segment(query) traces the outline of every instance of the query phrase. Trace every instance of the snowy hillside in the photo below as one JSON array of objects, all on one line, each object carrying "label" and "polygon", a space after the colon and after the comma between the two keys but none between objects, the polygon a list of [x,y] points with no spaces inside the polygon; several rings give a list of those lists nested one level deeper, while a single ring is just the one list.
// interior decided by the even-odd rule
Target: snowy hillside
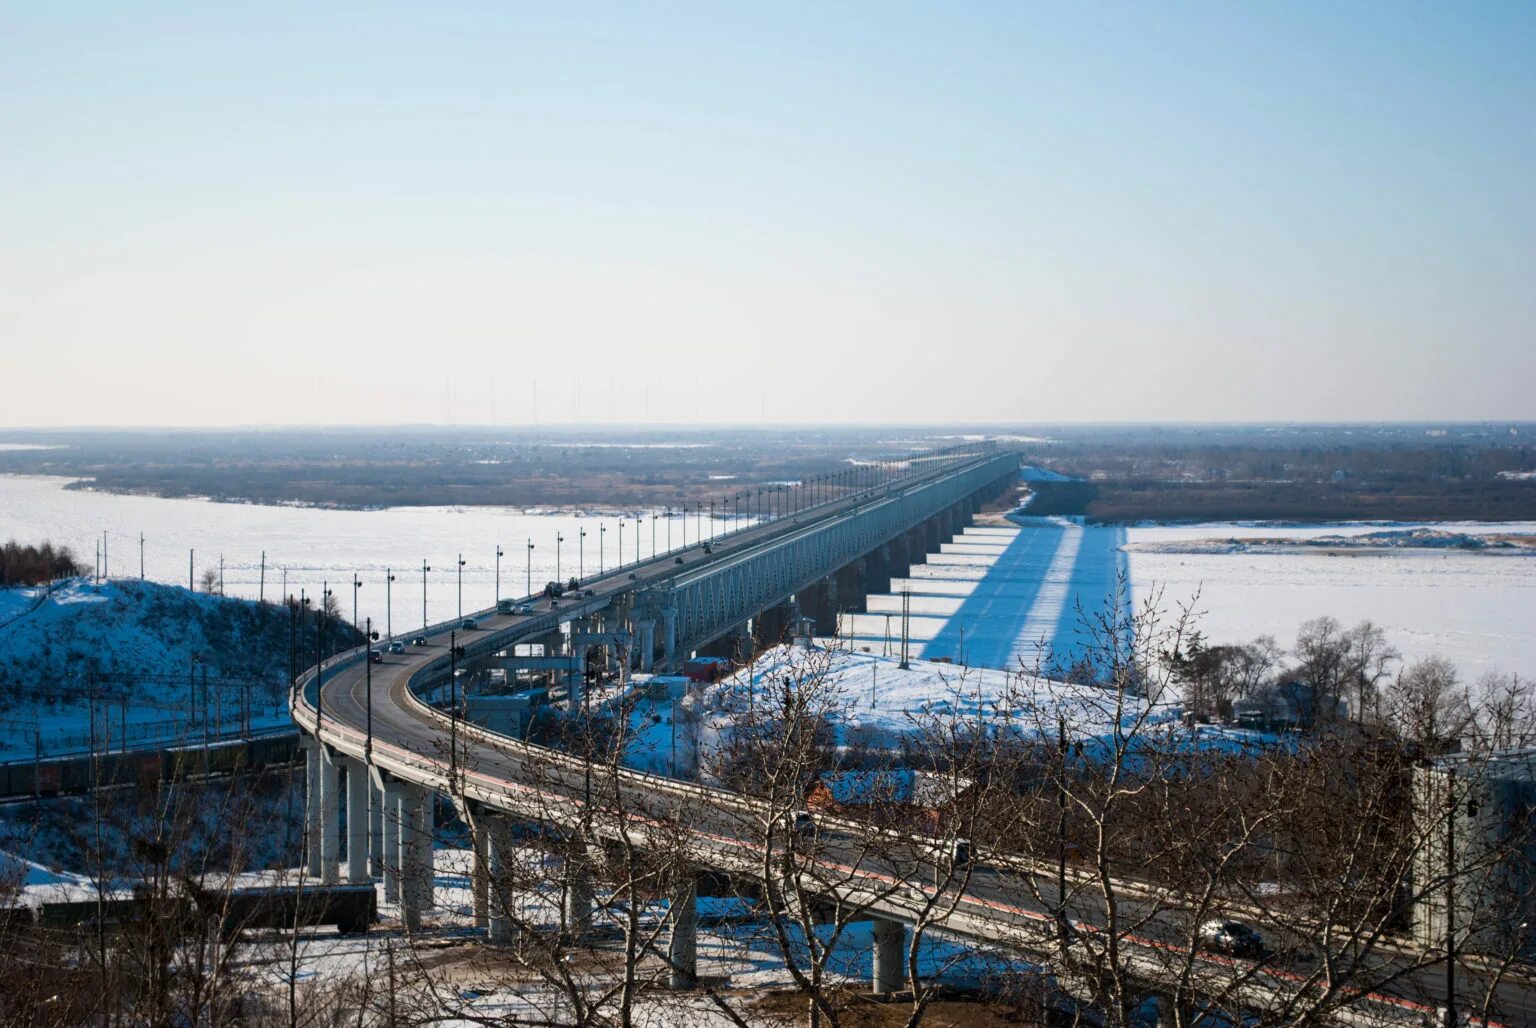
[{"label": "snowy hillside", "polygon": [[[213,725],[261,727],[284,720],[290,633],[288,609],[137,580],[94,583],[85,578],[57,583],[51,591],[35,589],[0,590],[0,759],[35,753],[40,732],[44,751],[79,747],[82,735],[89,742],[91,709],[96,709],[98,725],[110,725],[119,737],[173,734],[173,725],[194,726],[200,738],[204,718]],[[307,649],[315,648],[311,631]],[[332,645],[343,642],[339,631]]]}]

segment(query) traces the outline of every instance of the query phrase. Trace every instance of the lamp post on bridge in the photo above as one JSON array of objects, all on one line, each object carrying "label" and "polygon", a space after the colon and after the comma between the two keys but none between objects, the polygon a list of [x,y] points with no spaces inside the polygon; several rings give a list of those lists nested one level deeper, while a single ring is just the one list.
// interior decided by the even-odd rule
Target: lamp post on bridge
[{"label": "lamp post on bridge", "polygon": [[531,579],[531,559],[535,546],[530,537],[527,541],[526,587],[528,596],[532,596]]},{"label": "lamp post on bridge", "polygon": [[624,558],[623,541],[623,537],[624,519],[621,518],[618,525],[618,548],[619,552],[618,556],[619,562],[618,567],[622,567]]},{"label": "lamp post on bridge", "polygon": [[578,580],[584,580],[584,540],[587,533],[584,526],[579,527],[578,542]]},{"label": "lamp post on bridge", "polygon": [[495,599],[498,606],[500,600],[499,573],[500,561],[504,554],[502,546],[498,543],[495,548],[496,567],[495,568]]},{"label": "lamp post on bridge", "polygon": [[392,582],[396,579],[391,569],[386,569],[386,640],[392,640]]},{"label": "lamp post on bridge", "polygon": [[600,539],[599,558],[600,565],[599,576],[601,577],[605,572],[604,558],[605,552],[605,543],[606,527],[604,523],[600,522],[600,530],[599,535]]},{"label": "lamp post on bridge", "polygon": [[353,599],[353,613],[352,624],[356,628],[358,619],[358,592],[363,584],[355,571],[352,577]]},{"label": "lamp post on bridge", "polygon": [[563,542],[563,534],[557,531],[557,536],[556,555],[557,559],[556,574],[556,582],[562,581],[561,568],[561,545]]},{"label": "lamp post on bridge", "polygon": [[462,621],[462,582],[463,568],[466,563],[460,552],[457,561],[457,618]]},{"label": "lamp post on bridge", "polygon": [[429,565],[425,559],[422,560],[422,601],[423,623],[423,632],[424,634],[428,626],[427,603],[427,573],[431,570]]}]

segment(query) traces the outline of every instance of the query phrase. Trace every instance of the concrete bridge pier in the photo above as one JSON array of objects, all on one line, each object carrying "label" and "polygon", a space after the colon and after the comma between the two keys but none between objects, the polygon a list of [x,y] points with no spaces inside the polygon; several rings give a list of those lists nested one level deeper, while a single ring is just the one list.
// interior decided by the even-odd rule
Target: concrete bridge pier
[{"label": "concrete bridge pier", "polygon": [[671,671],[677,669],[678,646],[676,622],[677,618],[677,610],[674,606],[661,609],[663,645],[663,663],[665,670]]},{"label": "concrete bridge pier", "polygon": [[400,880],[401,876],[401,808],[404,785],[397,782],[387,782],[380,790],[383,797],[381,867],[385,900],[389,902],[399,902],[401,898]]},{"label": "concrete bridge pier", "polygon": [[867,573],[866,561],[862,558],[849,563],[835,573],[835,578],[839,607],[841,611],[862,612],[867,611],[867,591],[866,587]]},{"label": "concrete bridge pier", "polygon": [[878,547],[864,558],[865,570],[864,584],[866,601],[864,609],[867,610],[867,595],[871,593],[878,594],[890,593],[891,586],[891,574],[892,546],[888,544]]},{"label": "concrete bridge pier", "polygon": [[403,919],[408,931],[420,930],[423,913],[432,904],[433,890],[432,816],[430,812],[431,794],[420,786],[405,784],[401,793],[400,858],[400,901]]},{"label": "concrete bridge pier", "polygon": [[676,990],[692,989],[697,984],[697,881],[690,875],[685,881],[679,883],[669,905],[668,920],[669,933],[668,938],[669,988]]},{"label": "concrete bridge pier", "polygon": [[836,579],[828,576],[814,584],[796,596],[802,615],[811,619],[814,623],[814,629],[818,636],[830,636],[837,630],[838,595]]},{"label": "concrete bridge pier", "polygon": [[510,825],[506,817],[496,814],[487,814],[485,818],[488,849],[487,875],[488,889],[488,939],[493,944],[509,944],[514,939],[512,876],[513,863],[516,859]]},{"label": "concrete bridge pier", "polygon": [[912,562],[912,558],[910,546],[910,533],[901,533],[891,539],[886,545],[889,552],[888,573],[890,579],[909,576]]},{"label": "concrete bridge pier", "polygon": [[321,804],[320,811],[320,879],[323,884],[335,884],[339,883],[341,795],[339,757],[322,745],[320,749]]},{"label": "concrete bridge pier", "polygon": [[925,534],[924,553],[929,554],[939,553],[944,542],[942,525],[937,515],[927,519],[922,526]]},{"label": "concrete bridge pier", "polygon": [[489,822],[493,819],[488,812],[478,811],[471,822],[472,862],[471,874],[473,919],[476,928],[489,930],[491,897],[490,850]]},{"label": "concrete bridge pier", "polygon": [[594,890],[592,857],[583,844],[572,843],[568,848],[563,867],[563,922],[565,931],[572,940],[579,940],[591,934]]},{"label": "concrete bridge pier", "polygon": [[301,734],[300,745],[305,755],[306,789],[304,813],[305,864],[307,876],[313,879],[319,879],[322,873],[321,852],[321,812],[323,805],[323,796],[320,745],[313,736]]},{"label": "concrete bridge pier", "polygon": [[926,555],[929,551],[928,546],[929,538],[928,525],[924,523],[915,527],[907,533],[908,547],[908,553],[910,565],[916,565],[924,563]]},{"label": "concrete bridge pier", "polygon": [[903,922],[876,917],[872,920],[873,939],[872,986],[875,994],[888,994],[901,990],[905,979],[904,928]]},{"label": "concrete bridge pier", "polygon": [[655,653],[655,620],[648,618],[639,620],[635,624],[635,632],[636,644],[639,656],[639,670],[643,673],[649,673],[653,670]]},{"label": "concrete bridge pier", "polygon": [[753,617],[754,654],[775,646],[787,641],[790,624],[799,614],[797,605],[792,602],[784,602],[765,609]]},{"label": "concrete bridge pier", "polygon": [[384,862],[384,794],[374,771],[370,767],[367,771],[369,805],[369,829],[368,864],[370,875],[374,877],[382,877]]},{"label": "concrete bridge pier", "polygon": [[367,768],[362,761],[343,757],[345,762],[347,835],[346,842],[347,880],[354,884],[370,882],[368,859],[369,854],[370,804],[369,800],[371,785]]}]

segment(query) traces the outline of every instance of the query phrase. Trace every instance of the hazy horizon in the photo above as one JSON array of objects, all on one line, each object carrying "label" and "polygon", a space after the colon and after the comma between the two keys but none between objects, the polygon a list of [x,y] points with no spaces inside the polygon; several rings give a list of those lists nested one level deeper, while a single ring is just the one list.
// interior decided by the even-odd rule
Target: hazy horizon
[{"label": "hazy horizon", "polygon": [[1536,6],[1513,3],[1449,9],[1426,4],[916,8],[881,5],[724,10],[706,5],[524,9],[461,2],[426,9],[339,12],[277,2],[254,11],[141,3],[92,9],[21,2],[0,15],[0,110],[8,146],[0,182],[0,428],[523,427],[1464,423],[1535,420],[1536,131]]}]

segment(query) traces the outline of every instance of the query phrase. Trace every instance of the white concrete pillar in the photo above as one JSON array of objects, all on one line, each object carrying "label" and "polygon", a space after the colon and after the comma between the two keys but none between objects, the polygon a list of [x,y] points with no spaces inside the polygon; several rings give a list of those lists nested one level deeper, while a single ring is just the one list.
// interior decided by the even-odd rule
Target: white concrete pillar
[{"label": "white concrete pillar", "polygon": [[341,800],[339,758],[322,746],[321,751],[321,827],[320,850],[321,857],[320,880],[325,884],[337,884],[339,880],[339,870],[341,838],[340,828]]},{"label": "white concrete pillar", "polygon": [[876,917],[873,921],[873,965],[872,969],[873,991],[879,995],[900,991],[905,978],[904,957],[904,926],[901,922]]},{"label": "white concrete pillar", "polygon": [[649,673],[653,670],[655,643],[655,619],[643,619],[636,623],[638,646],[640,658],[640,672]]},{"label": "white concrete pillar", "polygon": [[301,738],[301,747],[305,754],[305,802],[304,815],[306,872],[310,878],[317,879],[321,877],[321,808],[323,804],[321,761],[318,745],[312,737],[304,734]]},{"label": "white concrete pillar", "polygon": [[473,866],[471,870],[474,924],[478,928],[489,928],[490,862],[488,824],[492,816],[482,812],[471,824]]},{"label": "white concrete pillar", "polygon": [[345,762],[346,780],[346,801],[347,837],[346,842],[347,878],[350,883],[365,883],[369,881],[368,868],[369,842],[369,795],[371,787],[366,766],[359,760],[344,758]]},{"label": "white concrete pillar", "polygon": [[423,913],[432,904],[434,875],[430,807],[432,796],[427,790],[415,785],[406,785],[402,792],[401,811],[401,879],[400,887],[402,916],[408,931],[419,930]]},{"label": "white concrete pillar", "polygon": [[668,940],[669,982],[670,988],[680,990],[693,988],[697,982],[697,883],[690,875],[688,880],[680,885],[670,904],[668,918],[669,936]]},{"label": "white concrete pillar", "polygon": [[385,901],[399,903],[401,894],[400,887],[401,853],[400,839],[402,787],[396,783],[391,783],[383,791],[383,820],[382,871]]},{"label": "white concrete pillar", "polygon": [[677,634],[677,608],[669,607],[661,611],[663,623],[663,654],[664,670],[671,671],[676,670],[676,663],[678,643]]},{"label": "white concrete pillar", "polygon": [[488,883],[490,888],[488,918],[488,936],[492,944],[505,944],[513,941],[514,929],[513,916],[515,898],[513,892],[512,866],[516,858],[510,826],[506,818],[497,814],[486,817],[489,857]]},{"label": "white concrete pillar", "polygon": [[588,936],[591,930],[593,899],[592,867],[590,858],[580,846],[572,846],[568,851],[563,867],[564,887],[564,923],[566,932],[575,940]]},{"label": "white concrete pillar", "polygon": [[383,877],[386,858],[384,830],[385,816],[385,792],[375,784],[370,774],[368,781],[369,805],[369,869],[372,876]]}]

